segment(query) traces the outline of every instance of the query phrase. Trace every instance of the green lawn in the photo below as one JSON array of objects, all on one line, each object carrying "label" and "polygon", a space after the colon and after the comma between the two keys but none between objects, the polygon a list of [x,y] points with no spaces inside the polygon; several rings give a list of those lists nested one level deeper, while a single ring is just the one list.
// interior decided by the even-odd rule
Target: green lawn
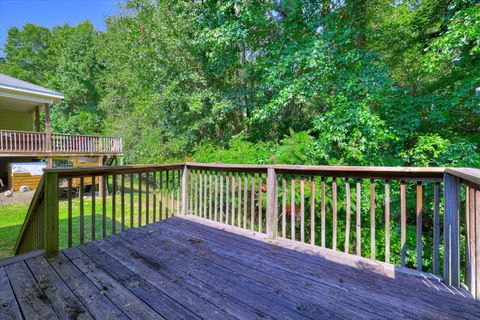
[{"label": "green lawn", "polygon": [[[0,207],[0,259],[12,256],[14,247],[28,209],[29,204],[19,204]],[[116,233],[120,231],[122,219],[121,213],[122,203],[120,195],[117,194],[114,202],[112,196],[105,197],[105,210],[106,214],[105,221],[105,227],[107,236],[112,234],[113,221],[115,220]],[[63,200],[59,202],[59,223],[60,247],[65,249],[68,245],[68,200]],[[75,198],[72,202],[72,245],[76,245],[80,243],[80,198]],[[84,215],[84,242],[92,240],[92,200],[90,196],[86,196],[83,201]],[[133,226],[136,227],[139,223],[139,217],[138,213],[140,204],[142,209],[141,220],[143,226],[147,218],[146,194],[142,192],[141,203],[139,201],[138,193],[136,192],[133,198]],[[103,222],[102,209],[103,206],[101,197],[96,197],[95,208],[95,236],[97,239],[102,237]],[[130,228],[130,195],[126,193],[124,203],[125,229]],[[149,221],[153,222],[153,194],[150,192],[149,201]],[[156,220],[159,220],[160,197],[156,196]],[[166,197],[162,204],[163,219],[165,217],[165,203]],[[116,207],[115,214],[115,219],[112,214],[113,210],[113,202]],[[175,209],[178,204],[175,198]],[[171,197],[167,197],[170,203]]]}]

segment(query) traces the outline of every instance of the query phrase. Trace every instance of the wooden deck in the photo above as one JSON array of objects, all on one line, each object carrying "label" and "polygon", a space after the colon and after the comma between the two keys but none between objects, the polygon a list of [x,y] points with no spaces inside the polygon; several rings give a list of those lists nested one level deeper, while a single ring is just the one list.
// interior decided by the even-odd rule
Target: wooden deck
[{"label": "wooden deck", "polygon": [[20,318],[33,319],[129,319],[266,319],[317,319],[328,318],[373,319],[426,318],[431,319],[456,318],[477,319],[480,315],[480,303],[474,301],[467,291],[447,287],[431,276],[403,269],[326,249],[314,251],[310,254],[268,243],[257,236],[248,237],[198,223],[199,219],[183,219],[176,217],[64,250],[56,258],[46,259],[43,255],[31,256],[19,261],[0,261],[0,319]]}]

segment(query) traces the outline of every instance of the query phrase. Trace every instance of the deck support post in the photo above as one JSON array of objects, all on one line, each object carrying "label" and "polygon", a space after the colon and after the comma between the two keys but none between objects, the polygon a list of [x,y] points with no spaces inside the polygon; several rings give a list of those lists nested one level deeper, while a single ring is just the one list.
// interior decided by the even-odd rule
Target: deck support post
[{"label": "deck support post", "polygon": [[267,173],[267,196],[266,219],[267,219],[266,223],[266,227],[267,235],[269,239],[275,239],[277,235],[278,223],[278,218],[277,201],[278,203],[277,194],[277,176],[274,168],[269,167]]},{"label": "deck support post", "polygon": [[182,216],[185,216],[187,212],[188,204],[188,169],[187,165],[184,165],[183,169],[182,182],[182,210],[181,212]]},{"label": "deck support post", "polygon": [[460,179],[450,174],[446,173],[444,176],[444,205],[445,209],[444,218],[444,280],[446,284],[456,287],[460,287],[460,246],[459,235],[460,187]]},{"label": "deck support post", "polygon": [[54,172],[46,172],[44,175],[45,190],[44,199],[45,207],[44,205],[43,226],[43,245],[46,257],[51,257],[57,255],[59,250],[59,225],[58,192],[58,174]]}]

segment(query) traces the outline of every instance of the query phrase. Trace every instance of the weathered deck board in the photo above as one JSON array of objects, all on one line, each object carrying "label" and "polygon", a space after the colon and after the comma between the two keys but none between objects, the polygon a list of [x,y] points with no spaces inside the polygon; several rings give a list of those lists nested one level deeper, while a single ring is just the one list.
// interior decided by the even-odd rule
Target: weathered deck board
[{"label": "weathered deck board", "polygon": [[64,250],[56,258],[46,259],[42,256],[25,256],[25,260],[12,261],[0,268],[0,319],[56,319],[125,319],[130,318],[153,319],[304,319],[338,318],[361,319],[396,319],[401,318],[448,319],[452,318],[475,319],[480,313],[480,303],[476,302],[462,290],[455,290],[432,278],[386,270],[378,264],[329,250],[316,254],[309,254],[261,241],[260,237],[248,237],[205,225],[196,216],[195,221],[175,217],[137,229],[130,229],[107,238]]}]

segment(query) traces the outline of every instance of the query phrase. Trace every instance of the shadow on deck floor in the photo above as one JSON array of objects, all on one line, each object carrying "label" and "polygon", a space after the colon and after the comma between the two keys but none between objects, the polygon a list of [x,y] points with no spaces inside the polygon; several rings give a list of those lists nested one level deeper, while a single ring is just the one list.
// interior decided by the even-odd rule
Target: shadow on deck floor
[{"label": "shadow on deck floor", "polygon": [[428,318],[432,319],[453,318],[479,318],[480,306],[463,290],[454,290],[434,281],[396,272],[391,276],[386,276],[368,264],[343,264],[326,256],[306,254],[176,217],[136,229],[132,229],[105,239],[63,250],[60,256],[47,260],[42,255],[0,267],[0,318],[53,319],[58,318],[77,319],[199,319],[315,319],[330,318],[371,319]]}]

